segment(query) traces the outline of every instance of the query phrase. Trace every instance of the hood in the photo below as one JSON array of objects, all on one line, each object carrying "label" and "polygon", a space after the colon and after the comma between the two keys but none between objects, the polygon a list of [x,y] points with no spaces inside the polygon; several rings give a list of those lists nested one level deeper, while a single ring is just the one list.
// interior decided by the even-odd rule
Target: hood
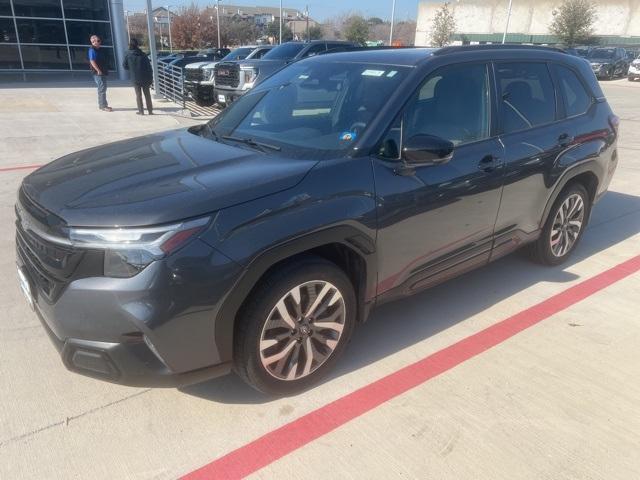
[{"label": "hood", "polygon": [[207,67],[213,68],[218,62],[214,61],[201,61],[199,62],[191,63],[187,64],[185,68],[190,70],[191,69],[197,69]]},{"label": "hood", "polygon": [[195,134],[205,126],[198,126],[185,130],[178,130],[121,141],[81,151],[61,158],[37,170],[24,179],[22,189],[31,200],[62,219],[70,226],[104,227],[123,226],[143,226],[169,223],[210,213],[217,210],[291,188],[296,185],[317,162],[306,160],[298,160],[219,143]]}]

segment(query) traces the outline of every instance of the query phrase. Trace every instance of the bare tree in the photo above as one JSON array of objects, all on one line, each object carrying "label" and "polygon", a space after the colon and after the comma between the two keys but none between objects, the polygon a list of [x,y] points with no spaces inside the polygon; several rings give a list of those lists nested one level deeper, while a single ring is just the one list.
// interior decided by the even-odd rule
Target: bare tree
[{"label": "bare tree", "polygon": [[587,42],[593,34],[593,24],[596,19],[596,8],[594,3],[589,0],[565,0],[554,13],[554,18],[550,28],[551,33],[559,37],[564,44],[571,47],[579,43]]},{"label": "bare tree", "polygon": [[453,13],[449,8],[449,2],[442,4],[442,7],[437,10],[432,26],[431,37],[431,43],[435,46],[441,47],[449,44],[452,35],[455,31],[456,24]]}]

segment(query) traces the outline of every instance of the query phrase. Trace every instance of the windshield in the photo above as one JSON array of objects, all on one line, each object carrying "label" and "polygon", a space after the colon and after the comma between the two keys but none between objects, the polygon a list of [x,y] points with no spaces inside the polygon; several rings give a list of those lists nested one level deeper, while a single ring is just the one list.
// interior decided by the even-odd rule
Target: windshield
[{"label": "windshield", "polygon": [[312,61],[297,63],[279,72],[236,101],[222,114],[212,121],[211,127],[221,139],[230,136],[272,144],[291,156],[330,157],[345,151],[354,145],[357,139],[364,133],[392,93],[397,89],[409,71],[408,67],[350,63]]},{"label": "windshield", "polygon": [[240,60],[244,59],[255,49],[250,47],[242,47],[234,50],[227,55],[222,59],[223,61]]},{"label": "windshield", "polygon": [[595,49],[589,54],[589,58],[596,59],[609,59],[614,57],[615,50],[611,49]]},{"label": "windshield", "polygon": [[304,43],[285,43],[271,50],[265,55],[264,55],[263,59],[280,60],[284,60],[294,58],[304,47]]}]

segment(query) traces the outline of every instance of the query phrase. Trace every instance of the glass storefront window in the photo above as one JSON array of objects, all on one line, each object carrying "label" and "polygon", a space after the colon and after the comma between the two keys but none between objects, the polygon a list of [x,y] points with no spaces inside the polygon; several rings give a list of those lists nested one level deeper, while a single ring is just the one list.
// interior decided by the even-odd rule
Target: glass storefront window
[{"label": "glass storefront window", "polygon": [[[84,70],[89,71],[88,51],[89,47],[70,47],[71,62],[73,70]],[[108,67],[110,72],[115,71],[115,64],[113,48],[103,47],[101,49],[106,55]]]},{"label": "glass storefront window", "polygon": [[107,20],[109,19],[107,0],[64,0],[64,7],[65,17],[69,19]]},{"label": "glass storefront window", "polygon": [[14,23],[12,18],[0,18],[0,43],[16,43],[17,41]]},{"label": "glass storefront window", "polygon": [[25,69],[60,69],[69,70],[69,60],[67,46],[22,46],[21,49]]},{"label": "glass storefront window", "polygon": [[102,45],[112,45],[111,32],[110,24],[105,22],[92,22],[66,21],[69,44],[87,45],[87,47],[90,43],[89,39],[91,35],[96,34],[102,38]]},{"label": "glass storefront window", "polygon": [[22,67],[20,61],[19,53],[17,45],[4,45],[0,44],[0,69],[21,69]]},{"label": "glass storefront window", "polygon": [[33,43],[56,44],[66,44],[63,22],[58,20],[49,20],[33,19],[17,18],[16,20],[21,43]]},{"label": "glass storefront window", "polygon": [[62,16],[61,0],[13,0],[13,3],[16,16],[41,17],[50,17],[61,18]]},{"label": "glass storefront window", "polygon": [[9,0],[0,0],[0,15],[4,15],[11,16],[12,14],[11,6]]}]

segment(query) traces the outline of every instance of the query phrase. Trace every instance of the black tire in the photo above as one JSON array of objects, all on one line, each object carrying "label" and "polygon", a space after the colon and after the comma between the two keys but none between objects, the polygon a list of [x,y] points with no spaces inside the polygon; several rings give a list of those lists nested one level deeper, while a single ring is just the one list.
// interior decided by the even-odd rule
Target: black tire
[{"label": "black tire", "polygon": [[[563,190],[554,203],[551,209],[542,231],[541,236],[533,243],[529,246],[529,253],[532,260],[543,265],[558,265],[566,261],[575,249],[582,237],[586,228],[590,214],[591,208],[591,201],[588,193],[584,186],[580,183],[572,183]],[[579,195],[582,200],[584,208],[580,228],[575,239],[566,252],[559,255],[554,253],[552,245],[552,231],[561,206],[573,195]]]},{"label": "black tire", "polygon": [[[306,389],[315,384],[330,371],[341,355],[349,342],[356,322],[356,298],[353,286],[346,274],[334,264],[320,257],[310,256],[287,265],[271,274],[261,282],[253,291],[237,317],[234,338],[234,369],[241,378],[255,389],[264,393],[276,395],[290,395]],[[277,378],[262,363],[260,346],[263,333],[269,331],[265,326],[276,310],[277,303],[298,286],[307,285],[315,281],[326,282],[336,289],[342,297],[342,306],[344,310],[342,331],[332,352],[328,354],[325,360],[304,376],[289,380]],[[278,348],[285,343],[288,345],[294,341],[298,343],[292,330],[291,336],[278,341],[283,342],[268,348]],[[292,350],[297,348],[295,363],[306,358],[303,347],[294,345]],[[289,365],[289,373],[294,362],[294,357],[288,355],[285,364]],[[313,327],[311,335],[317,335],[321,330],[315,330],[315,325],[309,324]]]}]

